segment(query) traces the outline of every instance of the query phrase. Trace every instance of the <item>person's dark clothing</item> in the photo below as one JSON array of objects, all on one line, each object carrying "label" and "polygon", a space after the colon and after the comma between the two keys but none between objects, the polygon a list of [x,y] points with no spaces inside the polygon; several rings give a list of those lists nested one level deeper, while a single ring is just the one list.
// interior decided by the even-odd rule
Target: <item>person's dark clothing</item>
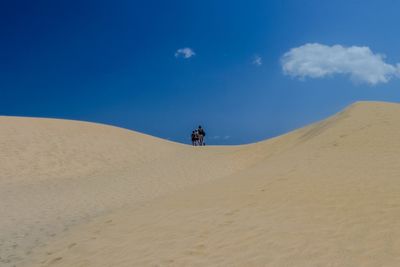
[{"label": "person's dark clothing", "polygon": [[197,146],[199,143],[199,136],[198,131],[193,131],[191,135],[192,144],[193,146]]},{"label": "person's dark clothing", "polygon": [[199,127],[197,130],[199,138],[199,145],[202,146],[204,145],[204,139],[205,133],[204,129],[200,126]]},{"label": "person's dark clothing", "polygon": [[199,128],[198,131],[199,135],[203,136],[203,138],[206,134],[204,130],[205,129]]}]

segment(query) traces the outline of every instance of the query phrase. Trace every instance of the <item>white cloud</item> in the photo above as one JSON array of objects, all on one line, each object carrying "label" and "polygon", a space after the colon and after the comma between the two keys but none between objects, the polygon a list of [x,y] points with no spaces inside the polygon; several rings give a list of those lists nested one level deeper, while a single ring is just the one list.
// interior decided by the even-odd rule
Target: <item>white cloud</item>
[{"label": "white cloud", "polygon": [[225,140],[231,139],[229,138],[232,136],[227,135],[222,138]]},{"label": "white cloud", "polygon": [[186,59],[190,58],[196,55],[196,53],[192,50],[194,49],[189,48],[185,47],[187,48],[182,48],[178,49],[175,53],[175,57],[182,57]]},{"label": "white cloud", "polygon": [[281,59],[282,67],[285,74],[302,79],[307,77],[314,78],[320,78],[337,74],[342,74],[350,76],[351,80],[355,82],[363,82],[371,85],[375,85],[379,83],[386,83],[391,79],[395,77],[400,77],[400,64],[394,65],[389,64],[384,61],[385,56],[381,54],[374,54],[369,47],[363,46],[364,47],[356,46],[346,47],[339,45],[329,46],[316,43],[308,44],[292,49],[283,55]]},{"label": "white cloud", "polygon": [[262,64],[262,59],[259,55],[255,55],[253,58],[252,63],[253,64],[257,66],[261,66],[263,63]]}]

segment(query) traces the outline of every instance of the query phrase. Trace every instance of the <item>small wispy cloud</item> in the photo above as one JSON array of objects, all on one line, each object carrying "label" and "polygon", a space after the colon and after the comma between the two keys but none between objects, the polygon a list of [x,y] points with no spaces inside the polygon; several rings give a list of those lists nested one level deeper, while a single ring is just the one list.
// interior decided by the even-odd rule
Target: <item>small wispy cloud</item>
[{"label": "small wispy cloud", "polygon": [[196,55],[196,53],[192,50],[194,49],[190,48],[186,47],[187,48],[182,48],[178,49],[175,53],[175,57],[182,57],[186,59],[188,59]]},{"label": "small wispy cloud", "polygon": [[231,136],[229,135],[227,135],[222,138],[225,140],[227,140],[231,138]]},{"label": "small wispy cloud", "polygon": [[252,60],[252,64],[257,66],[261,66],[263,64],[261,56],[257,55],[255,55]]},{"label": "small wispy cloud", "polygon": [[348,75],[353,82],[357,82],[366,83],[371,85],[375,85],[379,83],[386,83],[396,77],[400,77],[400,64],[394,65],[385,62],[385,56],[377,53],[373,53],[369,47],[365,46],[355,46],[347,47],[340,45],[329,46],[317,43],[310,43],[299,47],[293,48],[282,56],[281,60],[283,71],[286,75],[302,79],[307,78],[321,78],[337,74]]}]

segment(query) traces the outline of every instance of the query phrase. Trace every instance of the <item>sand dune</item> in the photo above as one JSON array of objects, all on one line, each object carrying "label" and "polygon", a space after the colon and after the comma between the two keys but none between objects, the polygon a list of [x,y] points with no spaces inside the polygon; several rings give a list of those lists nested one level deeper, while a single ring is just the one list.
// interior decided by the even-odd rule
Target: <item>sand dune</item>
[{"label": "sand dune", "polygon": [[0,224],[0,262],[11,266],[31,253],[31,249],[43,244],[46,240],[68,230],[70,226],[81,223],[100,214],[106,213],[130,204],[144,201],[195,184],[232,174],[248,165],[252,160],[235,161],[235,152],[243,148],[202,149],[194,154],[192,147],[166,141],[123,129],[97,124],[63,120],[5,117],[0,117],[0,210],[2,217]]},{"label": "sand dune", "polygon": [[400,159],[400,104],[361,102],[326,120],[267,141],[245,146],[193,148],[114,127],[74,121],[0,117],[0,206],[2,217],[0,224],[0,263],[5,266],[21,265],[30,266],[400,266]]}]

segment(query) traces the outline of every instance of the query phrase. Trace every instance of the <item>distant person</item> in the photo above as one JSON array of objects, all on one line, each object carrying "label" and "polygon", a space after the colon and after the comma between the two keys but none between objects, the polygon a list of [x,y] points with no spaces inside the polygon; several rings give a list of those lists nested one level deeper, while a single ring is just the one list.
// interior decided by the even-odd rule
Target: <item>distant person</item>
[{"label": "distant person", "polygon": [[193,146],[197,146],[199,138],[197,131],[198,130],[194,130],[194,132],[193,130],[191,136],[192,144]]},{"label": "distant person", "polygon": [[200,146],[204,146],[205,145],[204,140],[204,138],[206,134],[204,130],[201,125],[200,125],[197,130],[198,132],[199,140],[199,144]]}]

